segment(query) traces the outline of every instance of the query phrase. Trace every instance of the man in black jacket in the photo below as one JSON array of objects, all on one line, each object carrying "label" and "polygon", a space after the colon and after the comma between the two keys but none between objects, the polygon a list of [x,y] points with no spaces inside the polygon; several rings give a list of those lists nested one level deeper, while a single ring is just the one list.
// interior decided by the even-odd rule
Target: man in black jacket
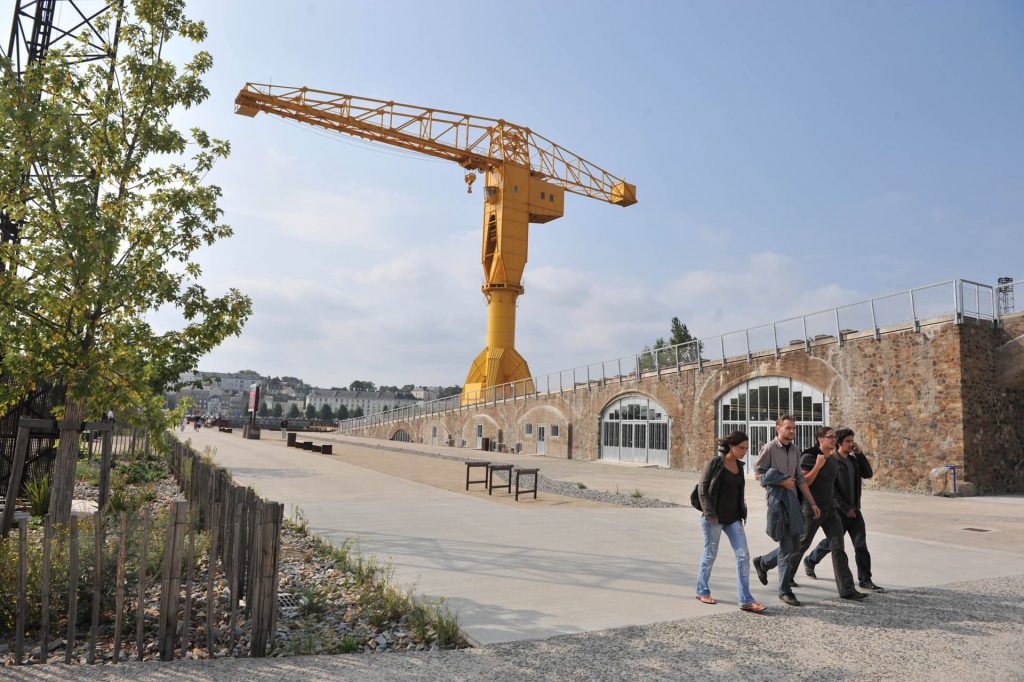
[{"label": "man in black jacket", "polygon": [[[861,509],[862,479],[870,479],[873,475],[873,470],[867,458],[856,443],[853,430],[844,427],[836,432],[838,461],[840,465],[840,472],[836,481],[835,502],[842,521],[845,533],[849,534],[854,547],[855,559],[858,571],[858,583],[861,588],[883,593],[884,589],[872,582],[871,559],[866,542],[866,528]],[[816,578],[815,567],[829,552],[829,544],[826,538],[804,559],[804,571],[809,577]]]}]

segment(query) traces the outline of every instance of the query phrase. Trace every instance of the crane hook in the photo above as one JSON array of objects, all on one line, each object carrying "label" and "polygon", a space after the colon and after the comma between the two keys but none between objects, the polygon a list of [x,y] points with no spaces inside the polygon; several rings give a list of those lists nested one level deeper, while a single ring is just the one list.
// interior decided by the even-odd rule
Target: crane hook
[{"label": "crane hook", "polygon": [[476,178],[475,174],[472,172],[470,172],[465,175],[464,179],[467,185],[467,193],[472,193],[472,185]]}]

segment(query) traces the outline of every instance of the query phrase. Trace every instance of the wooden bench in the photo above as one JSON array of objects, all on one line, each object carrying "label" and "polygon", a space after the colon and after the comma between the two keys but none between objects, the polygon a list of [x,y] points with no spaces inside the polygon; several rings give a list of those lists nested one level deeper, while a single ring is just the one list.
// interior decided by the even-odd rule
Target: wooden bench
[{"label": "wooden bench", "polygon": [[[512,475],[513,465],[509,464],[488,464],[487,468],[488,490],[489,496],[495,488],[506,489],[510,495],[512,492]],[[494,472],[503,471],[508,473],[508,479],[506,484],[495,485],[494,480]]]},{"label": "wooden bench", "polygon": [[[490,466],[490,461],[466,461],[466,483],[465,488],[468,492],[470,484],[476,484],[481,483],[488,487],[488,482],[486,470]],[[485,470],[484,479],[470,480],[470,473],[472,468],[484,468]]]},{"label": "wooden bench", "polygon": [[[532,493],[534,499],[536,499],[539,485],[539,468],[517,468],[515,471],[515,499],[518,503],[519,495]],[[533,476],[533,485],[532,489],[521,489],[520,484],[520,476]]]},{"label": "wooden bench", "polygon": [[230,427],[221,426],[219,427],[218,427],[220,432],[228,433],[232,433],[233,429]]}]

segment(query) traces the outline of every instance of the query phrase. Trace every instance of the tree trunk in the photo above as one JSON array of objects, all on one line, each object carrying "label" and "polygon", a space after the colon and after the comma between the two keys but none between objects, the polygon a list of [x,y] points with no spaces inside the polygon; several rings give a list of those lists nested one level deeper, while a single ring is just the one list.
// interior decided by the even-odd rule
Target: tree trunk
[{"label": "tree trunk", "polygon": [[61,429],[58,450],[54,468],[49,511],[50,518],[54,524],[68,525],[70,521],[76,470],[79,452],[80,428],[84,407],[84,398],[72,398],[72,387],[69,386],[65,407],[64,421],[76,428]]}]

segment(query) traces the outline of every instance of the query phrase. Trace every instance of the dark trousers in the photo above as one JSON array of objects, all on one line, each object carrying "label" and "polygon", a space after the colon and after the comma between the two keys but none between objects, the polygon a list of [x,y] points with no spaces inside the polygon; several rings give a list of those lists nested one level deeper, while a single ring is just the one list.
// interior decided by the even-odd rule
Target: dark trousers
[{"label": "dark trousers", "polygon": [[[855,517],[851,518],[840,512],[840,516],[845,532],[849,534],[854,548],[856,565],[858,570],[858,581],[861,585],[872,580],[871,565],[871,558],[866,542],[866,527],[862,513],[857,509]],[[806,562],[813,567],[817,565],[830,550],[827,538],[820,542],[817,546],[807,557]]]},{"label": "dark trousers", "polygon": [[780,548],[772,551],[761,558],[761,566],[766,570],[770,570],[780,564],[780,595],[791,591],[791,582],[802,558],[812,543],[819,527],[825,531],[826,538],[823,542],[831,553],[837,589],[840,596],[851,594],[856,590],[844,546],[843,536],[844,532],[843,526],[836,509],[822,509],[819,519],[814,519],[809,505],[803,503],[802,507],[804,526],[804,532],[800,537],[799,545],[791,552],[780,543]]}]

